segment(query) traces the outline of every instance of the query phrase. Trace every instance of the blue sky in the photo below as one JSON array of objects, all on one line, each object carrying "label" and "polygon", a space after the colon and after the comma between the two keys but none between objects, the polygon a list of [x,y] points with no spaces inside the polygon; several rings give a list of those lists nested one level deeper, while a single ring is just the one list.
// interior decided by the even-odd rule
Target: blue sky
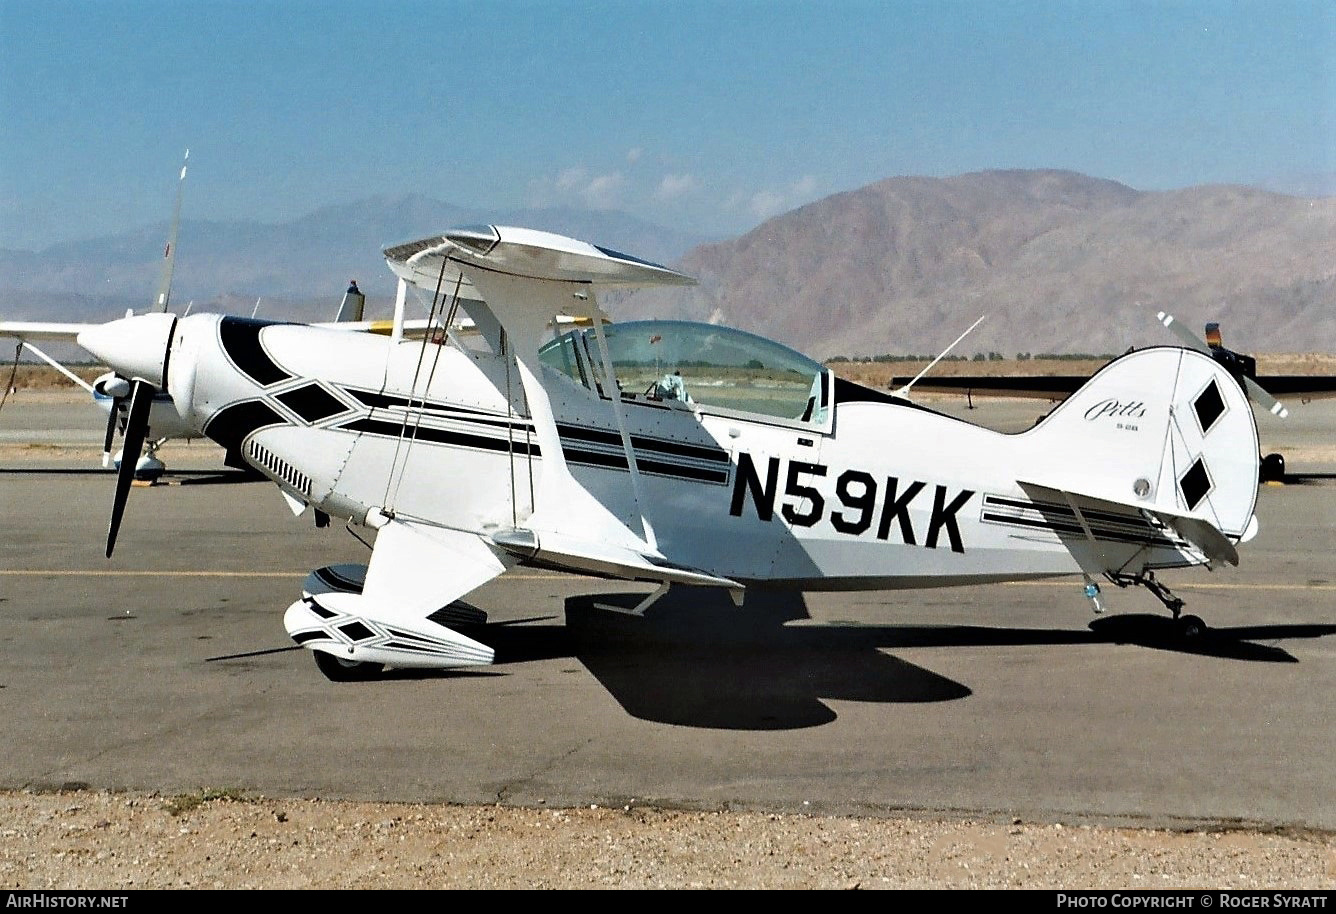
[{"label": "blue sky", "polygon": [[1326,0],[1249,2],[940,0],[934,2],[625,0],[615,2],[363,0],[0,0],[0,247],[30,247],[162,222],[170,212],[181,154],[192,150],[185,218],[279,221],[368,196],[419,193],[475,208],[567,204],[620,209],[664,225],[722,238],[810,200],[896,175],[943,176],[991,168],[1066,168],[1152,190],[1218,182],[1259,184],[1296,192],[1336,192],[1336,3]]}]

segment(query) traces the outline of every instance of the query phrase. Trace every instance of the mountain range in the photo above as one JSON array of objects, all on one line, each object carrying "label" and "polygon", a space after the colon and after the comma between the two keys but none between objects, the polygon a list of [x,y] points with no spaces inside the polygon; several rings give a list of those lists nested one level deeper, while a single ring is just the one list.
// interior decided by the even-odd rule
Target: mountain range
[{"label": "mountain range", "polygon": [[[487,214],[418,196],[373,199],[327,208],[285,224],[185,221],[181,229],[173,302],[248,314],[261,296],[261,316],[329,319],[349,278],[358,278],[372,309],[387,310],[394,283],[380,256],[381,247],[463,224],[492,221],[557,231],[676,267],[700,280],[694,288],[649,290],[604,298],[604,307],[617,320],[651,316],[720,321],[780,340],[818,357],[939,352],[983,314],[985,320],[955,352],[1107,353],[1174,340],[1155,322],[1155,311],[1166,309],[1191,325],[1220,320],[1228,345],[1259,352],[1336,352],[1336,197],[1298,198],[1251,187],[1212,185],[1168,191],[1146,191],[1064,170],[982,171],[947,178],[897,177],[831,196],[767,220],[735,240],[708,240],[608,211],[534,210]],[[0,251],[0,313],[9,319],[92,320],[146,306],[156,285],[165,225],[30,252]]]},{"label": "mountain range", "polygon": [[[396,286],[381,253],[386,246],[425,237],[455,226],[484,223],[521,225],[587,239],[614,238],[637,256],[664,262],[675,261],[704,238],[651,224],[621,212],[556,208],[485,212],[416,195],[370,198],[353,203],[325,207],[299,219],[279,224],[233,221],[182,220],[172,287],[172,309],[192,308],[251,314],[260,298],[260,317],[331,320],[350,278],[355,279],[368,298],[368,316],[374,308],[388,315]],[[37,252],[0,249],[0,313],[5,319],[75,321],[105,319],[148,307],[158,285],[168,227],[165,222],[109,236],[58,244]]]},{"label": "mountain range", "polygon": [[1336,197],[1304,199],[1241,186],[1206,186],[1146,193],[1115,182],[1062,171],[991,171],[946,178],[896,177],[826,198],[769,220],[737,239],[698,246],[684,256],[679,267],[700,281],[688,290],[646,290],[621,301],[621,317],[657,314],[719,321],[784,341],[818,357],[939,353],[980,317],[987,317],[955,352],[1111,353],[1175,340],[1156,324],[1155,311],[1165,309],[1201,332],[1205,321],[1220,321],[1228,345],[1267,352],[1336,352]]}]

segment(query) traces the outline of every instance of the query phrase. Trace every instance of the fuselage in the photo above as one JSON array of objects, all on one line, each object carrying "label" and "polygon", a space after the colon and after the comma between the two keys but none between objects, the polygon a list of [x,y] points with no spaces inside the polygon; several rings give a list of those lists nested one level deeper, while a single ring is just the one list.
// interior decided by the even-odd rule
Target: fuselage
[{"label": "fuselage", "polygon": [[[542,379],[570,474],[619,518],[648,520],[660,550],[675,561],[744,583],[816,589],[921,587],[1079,573],[1069,542],[1082,534],[1069,505],[1038,499],[1019,483],[1055,460],[1051,442],[1034,433],[1001,434],[844,381],[816,365],[807,392],[782,405],[795,374],[769,376],[760,357],[726,371],[684,359],[673,383],[642,390],[623,375],[656,372],[661,365],[620,364],[622,415],[635,457],[633,481],[614,410],[584,331],[576,331],[545,360]],[[286,493],[331,515],[362,524],[371,516],[396,516],[482,535],[523,526],[542,496],[544,468],[554,456],[545,452],[514,363],[509,358],[454,345],[199,314],[180,321],[173,347],[172,392],[190,404],[185,420],[274,480]],[[1148,556],[1157,567],[1196,563],[1182,541],[1134,510],[1098,520],[1107,549]],[[732,384],[730,399],[710,395]]]}]

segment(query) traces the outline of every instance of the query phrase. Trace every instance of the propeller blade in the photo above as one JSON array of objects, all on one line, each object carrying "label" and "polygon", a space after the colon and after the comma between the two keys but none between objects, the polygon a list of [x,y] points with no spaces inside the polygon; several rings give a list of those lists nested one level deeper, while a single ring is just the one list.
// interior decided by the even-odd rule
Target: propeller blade
[{"label": "propeller blade", "polygon": [[1162,311],[1156,315],[1162,324],[1176,334],[1183,343],[1189,347],[1205,353],[1210,354],[1211,350],[1209,346],[1182,323],[1178,321],[1171,315]]},{"label": "propeller blade", "polygon": [[136,378],[132,386],[129,414],[125,430],[121,462],[118,473],[116,488],[106,546],[106,557],[111,558],[130,487],[133,481],[136,465],[147,434],[149,414],[156,391],[148,382]]},{"label": "propeller blade", "polygon": [[[1287,408],[1273,397],[1254,379],[1236,369],[1230,367],[1230,363],[1237,363],[1241,357],[1220,346],[1212,347],[1198,337],[1184,325],[1166,312],[1160,312],[1156,315],[1164,326],[1174,332],[1185,345],[1214,357],[1221,351],[1228,359],[1226,366],[1242,383],[1249,398],[1260,404],[1273,414],[1280,418],[1285,418],[1289,415]],[[1218,324],[1210,324],[1207,330],[1215,339],[1219,340]]]},{"label": "propeller blade", "polygon": [[1286,418],[1288,414],[1288,409],[1267,392],[1258,382],[1251,378],[1244,376],[1242,380],[1249,395],[1274,415],[1280,418]]},{"label": "propeller blade", "polygon": [[104,439],[104,445],[102,463],[104,468],[109,466],[116,427],[122,400],[118,398],[112,398]]},{"label": "propeller blade", "polygon": [[169,307],[177,240],[179,230],[184,184],[188,166],[189,150],[186,149],[178,181],[177,193],[173,218],[170,229],[169,237],[164,250],[164,261],[159,283],[151,310],[157,312],[165,312]]}]

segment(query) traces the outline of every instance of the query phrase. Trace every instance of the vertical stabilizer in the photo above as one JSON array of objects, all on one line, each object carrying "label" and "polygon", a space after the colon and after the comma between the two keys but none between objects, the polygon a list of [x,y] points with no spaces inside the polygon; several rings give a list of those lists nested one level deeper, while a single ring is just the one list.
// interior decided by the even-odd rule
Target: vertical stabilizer
[{"label": "vertical stabilizer", "polygon": [[1234,542],[1251,535],[1259,478],[1259,445],[1254,413],[1241,385],[1209,355],[1175,346],[1134,351],[1108,364],[1026,436],[1034,469],[1027,481],[1169,516],[1203,520]]}]

